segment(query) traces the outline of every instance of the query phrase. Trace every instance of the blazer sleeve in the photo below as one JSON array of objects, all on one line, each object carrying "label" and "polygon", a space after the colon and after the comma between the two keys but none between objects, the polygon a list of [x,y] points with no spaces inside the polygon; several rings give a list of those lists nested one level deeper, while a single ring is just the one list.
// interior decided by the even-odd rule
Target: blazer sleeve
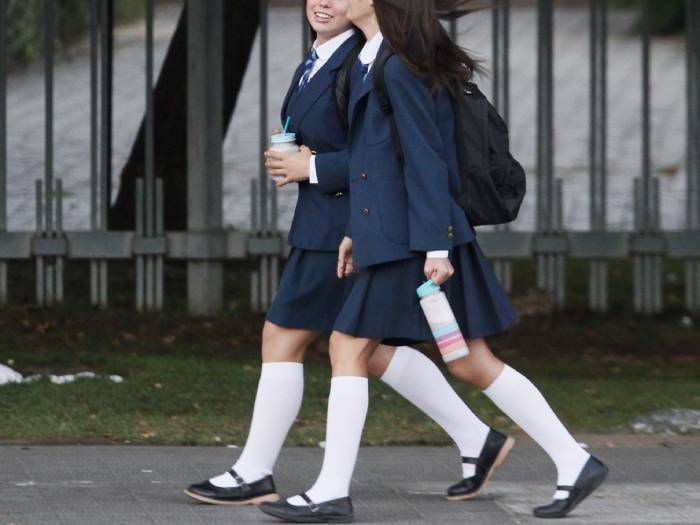
[{"label": "blazer sleeve", "polygon": [[315,157],[316,171],[318,182],[318,188],[324,193],[334,193],[342,191],[347,191],[349,187],[348,152],[346,148],[335,152],[317,153]]},{"label": "blazer sleeve", "polygon": [[409,248],[414,251],[450,250],[453,244],[449,236],[451,215],[448,166],[445,160],[445,150],[437,120],[437,113],[435,101],[426,83],[408,71],[398,57],[389,58],[385,66],[385,84],[393,109],[404,158],[404,179],[407,195],[408,206]]}]

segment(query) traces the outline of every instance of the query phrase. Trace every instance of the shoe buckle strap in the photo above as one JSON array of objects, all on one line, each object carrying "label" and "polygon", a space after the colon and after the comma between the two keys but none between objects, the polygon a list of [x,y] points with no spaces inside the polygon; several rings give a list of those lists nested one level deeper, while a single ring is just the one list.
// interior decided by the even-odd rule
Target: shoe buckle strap
[{"label": "shoe buckle strap", "polygon": [[561,491],[566,491],[571,492],[575,490],[577,488],[574,486],[560,485],[556,485],[556,490]]},{"label": "shoe buckle strap", "polygon": [[237,472],[233,469],[232,468],[229,472],[229,473],[234,479],[242,490],[246,491],[249,490],[249,485],[246,483],[244,479],[240,477]]},{"label": "shoe buckle strap", "polygon": [[300,496],[307,504],[310,510],[315,513],[319,511],[319,506],[311,500],[307,494],[305,493],[301,493]]},{"label": "shoe buckle strap", "polygon": [[475,470],[480,474],[484,473],[486,469],[485,469],[484,465],[480,462],[480,458],[466,457],[462,457],[462,463],[467,464],[472,464],[476,466]]}]

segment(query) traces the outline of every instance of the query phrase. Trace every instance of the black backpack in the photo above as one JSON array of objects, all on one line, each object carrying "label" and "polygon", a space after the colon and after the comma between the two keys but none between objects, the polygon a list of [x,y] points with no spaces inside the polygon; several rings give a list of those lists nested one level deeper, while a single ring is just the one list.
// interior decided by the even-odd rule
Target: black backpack
[{"label": "black backpack", "polygon": [[[466,82],[460,89],[460,97],[454,100],[455,112],[455,129],[461,185],[461,189],[451,188],[452,194],[463,209],[472,226],[501,224],[513,221],[517,216],[526,191],[525,171],[510,153],[507,126],[496,110],[473,82]],[[384,66],[394,51],[384,42],[374,63],[374,89],[381,108],[389,117],[396,153],[400,163],[404,163],[404,157],[390,99],[387,92],[384,77]],[[339,104],[340,115],[347,124],[347,106],[343,110]],[[336,96],[340,92],[339,83],[336,87]],[[347,87],[348,81],[344,77],[343,82]],[[347,93],[343,100],[347,103]]]}]

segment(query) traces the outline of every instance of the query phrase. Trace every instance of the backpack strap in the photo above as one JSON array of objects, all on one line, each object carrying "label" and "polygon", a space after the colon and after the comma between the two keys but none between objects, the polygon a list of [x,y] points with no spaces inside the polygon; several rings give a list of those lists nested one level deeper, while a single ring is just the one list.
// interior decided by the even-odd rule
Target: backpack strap
[{"label": "backpack strap", "polygon": [[365,42],[361,42],[352,49],[337,72],[334,81],[334,91],[337,110],[342,124],[347,131],[349,127],[348,116],[348,109],[349,97],[351,86],[351,71]]},{"label": "backpack strap", "polygon": [[374,88],[381,110],[388,116],[396,154],[400,165],[402,169],[405,163],[404,154],[401,144],[393,109],[386,87],[385,78],[385,66],[387,61],[394,53],[386,40],[381,45],[373,66],[374,72]]}]

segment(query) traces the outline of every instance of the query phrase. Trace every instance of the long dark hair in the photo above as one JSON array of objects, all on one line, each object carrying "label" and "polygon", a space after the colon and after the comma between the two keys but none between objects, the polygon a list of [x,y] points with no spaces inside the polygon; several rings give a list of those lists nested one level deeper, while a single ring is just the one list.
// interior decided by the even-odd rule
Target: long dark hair
[{"label": "long dark hair", "polygon": [[375,11],[381,32],[394,51],[414,74],[430,79],[433,92],[444,86],[453,92],[466,81],[471,79],[475,73],[484,72],[478,61],[474,59],[462,48],[453,41],[439,20],[434,0],[374,0]]}]

